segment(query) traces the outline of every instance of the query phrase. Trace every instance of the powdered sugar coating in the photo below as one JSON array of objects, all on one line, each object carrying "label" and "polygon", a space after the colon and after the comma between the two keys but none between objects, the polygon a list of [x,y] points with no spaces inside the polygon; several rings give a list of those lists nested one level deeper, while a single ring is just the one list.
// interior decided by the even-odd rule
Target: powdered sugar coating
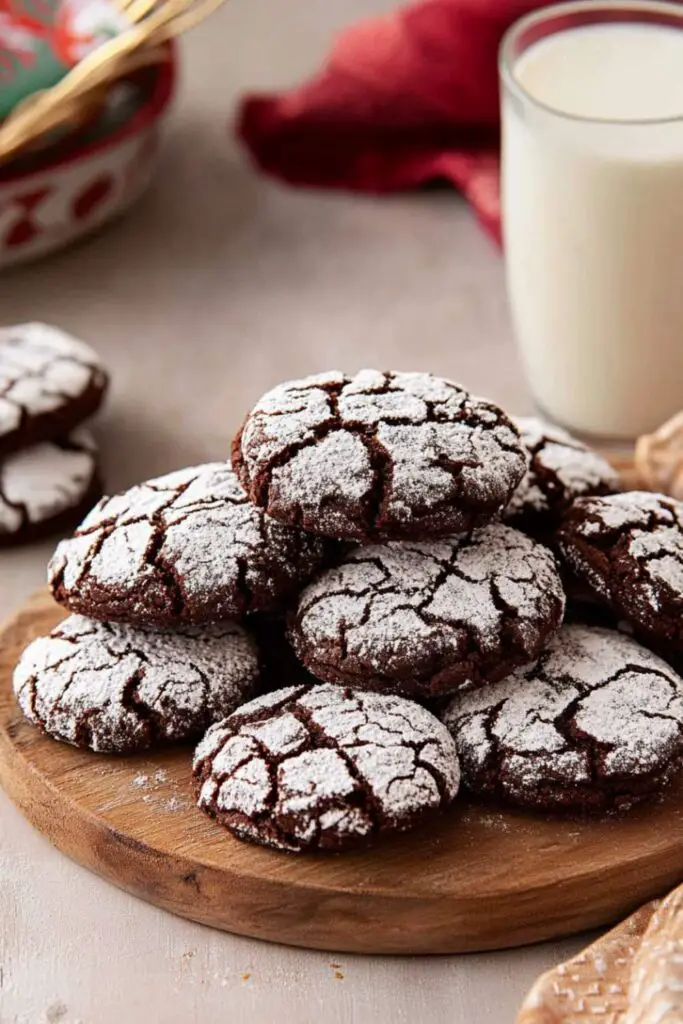
[{"label": "powdered sugar coating", "polygon": [[648,492],[628,492],[603,498],[581,499],[568,513],[558,534],[558,543],[563,556],[577,576],[620,615],[643,632],[665,640],[678,648],[683,646],[683,504],[665,495]]},{"label": "powdered sugar coating", "polygon": [[523,534],[498,522],[468,535],[427,542],[391,542],[359,548],[351,552],[338,567],[328,570],[303,591],[290,627],[290,639],[299,658],[316,677],[328,681],[414,696],[434,696],[501,677],[516,665],[536,657],[550,635],[560,626],[564,609],[564,593],[553,553]]},{"label": "powdered sugar coating", "polygon": [[323,562],[325,541],[274,521],[250,503],[232,470],[221,462],[181,470],[134,487],[124,493],[102,499],[69,540],[60,543],[49,565],[49,580],[56,599],[71,610],[107,620],[123,621],[142,626],[164,626],[186,622],[200,624],[219,621],[276,603],[304,583]]},{"label": "powdered sugar coating", "polygon": [[0,329],[0,452],[5,453],[25,445],[39,442],[68,431],[97,409],[107,384],[106,374],[96,354],[89,346],[52,326],[39,323],[28,323]]},{"label": "powdered sugar coating", "polygon": [[0,464],[0,544],[8,543],[27,527],[48,522],[68,510],[77,508],[97,484],[97,448],[90,432],[81,427],[64,441],[46,442],[9,455]]},{"label": "powdered sugar coating", "polygon": [[229,622],[200,631],[192,628],[169,634],[97,622],[74,614],[58,625],[48,636],[38,638],[26,648],[14,672],[14,689],[24,714],[56,739],[98,751],[131,752],[195,737],[251,696],[258,677],[258,658],[254,644],[242,628]]},{"label": "powdered sugar coating", "polygon": [[625,635],[608,630],[575,625],[562,627],[535,664],[520,668],[495,685],[456,696],[445,711],[444,721],[453,734],[462,764],[464,781],[473,792],[515,804],[550,808],[603,808],[627,806],[659,789],[679,765],[683,744],[683,682],[666,662]]},{"label": "powdered sugar coating", "polygon": [[505,520],[536,526],[543,524],[551,526],[578,496],[607,494],[618,490],[620,485],[619,475],[606,459],[583,444],[566,431],[536,418],[514,417],[513,422],[530,454],[531,461],[527,472],[503,514]]},{"label": "powdered sugar coating", "polygon": [[379,833],[409,829],[427,814],[446,809],[458,793],[459,769],[454,743],[444,726],[427,710],[407,700],[332,686],[306,684],[277,691],[253,701],[211,728],[196,750],[193,770],[198,782],[199,806],[242,839],[293,852],[314,848],[340,848],[371,840]]},{"label": "powdered sugar coating", "polygon": [[249,415],[233,448],[233,464],[252,500],[275,517],[339,539],[360,540],[437,536],[469,528],[489,520],[507,503],[526,470],[526,453],[508,418],[497,406],[472,396],[451,381],[421,373],[400,373],[362,370],[353,378],[336,371],[282,384],[264,395]]}]

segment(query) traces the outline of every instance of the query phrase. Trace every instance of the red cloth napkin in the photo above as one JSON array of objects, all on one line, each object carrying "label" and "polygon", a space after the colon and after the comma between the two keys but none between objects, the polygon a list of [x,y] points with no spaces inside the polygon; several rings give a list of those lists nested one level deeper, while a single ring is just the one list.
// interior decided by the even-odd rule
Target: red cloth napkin
[{"label": "red cloth napkin", "polygon": [[525,12],[548,5],[550,0],[423,0],[415,5],[363,22],[341,34],[321,71],[306,84],[283,94],[250,96],[242,102],[237,130],[258,165],[267,172],[296,185],[349,189],[376,194],[416,187],[443,179],[458,187],[471,203],[487,230],[500,241],[497,50],[506,28]]}]

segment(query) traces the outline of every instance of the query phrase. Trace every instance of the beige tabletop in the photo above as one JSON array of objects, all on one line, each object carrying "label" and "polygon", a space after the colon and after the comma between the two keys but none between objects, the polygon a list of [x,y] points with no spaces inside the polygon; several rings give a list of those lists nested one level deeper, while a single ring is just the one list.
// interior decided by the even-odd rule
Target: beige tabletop
[{"label": "beige tabletop", "polygon": [[[254,174],[229,138],[228,122],[235,98],[246,89],[287,84],[313,68],[338,26],[366,12],[392,6],[391,0],[233,0],[210,23],[195,31],[185,42],[182,89],[165,142],[159,180],[134,214],[99,237],[45,263],[4,276],[0,285],[0,322],[45,318],[93,342],[112,369],[114,385],[109,406],[98,427],[109,487],[117,489],[156,473],[227,455],[229,438],[252,399],[280,379],[338,366],[353,369],[363,365],[440,371],[520,412],[528,409],[528,398],[511,342],[500,255],[478,229],[465,205],[452,193],[374,199],[287,190]],[[0,793],[0,1024],[164,1024],[361,1022],[427,1024],[512,1024],[520,999],[538,973],[579,948],[578,940],[499,954],[421,959],[394,959],[296,950],[238,938],[185,922],[120,892],[62,857],[31,829]],[[0,555],[0,613],[4,616],[43,580],[50,543]]]}]

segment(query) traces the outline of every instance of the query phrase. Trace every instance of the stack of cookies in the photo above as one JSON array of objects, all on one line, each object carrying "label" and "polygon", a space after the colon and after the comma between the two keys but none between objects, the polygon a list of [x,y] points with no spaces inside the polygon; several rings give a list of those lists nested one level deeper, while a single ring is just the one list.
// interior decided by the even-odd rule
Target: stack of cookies
[{"label": "stack of cookies", "polygon": [[219,463],[183,470],[100,502],[51,560],[49,575],[54,598],[72,613],[52,634],[29,645],[15,672],[15,689],[25,715],[57,739],[120,754],[204,734],[193,763],[199,806],[238,837],[279,849],[343,848],[419,824],[450,807],[462,782],[473,797],[546,811],[601,812],[623,809],[658,792],[679,766],[683,749],[683,683],[672,666],[683,644],[683,505],[658,494],[619,493],[619,480],[608,463],[564,432],[529,420],[512,421],[502,410],[447,380],[424,374],[363,371],[352,378],[336,371],[281,385],[265,395],[248,415],[232,447],[232,467]]},{"label": "stack of cookies", "polygon": [[53,327],[38,322],[0,329],[0,547],[24,543],[72,527],[101,494],[97,449],[91,434],[82,425],[101,405],[108,383],[107,375],[95,352],[86,345]]}]

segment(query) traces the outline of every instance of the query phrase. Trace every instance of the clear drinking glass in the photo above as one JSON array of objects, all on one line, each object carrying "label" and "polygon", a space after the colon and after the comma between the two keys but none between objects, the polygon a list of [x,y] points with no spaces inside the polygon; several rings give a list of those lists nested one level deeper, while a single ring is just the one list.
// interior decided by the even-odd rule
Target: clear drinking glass
[{"label": "clear drinking glass", "polygon": [[[548,416],[581,433],[628,438],[651,430],[683,407],[683,8],[673,3],[577,1],[545,9],[516,22],[503,40],[500,58],[503,146],[502,194],[504,239],[509,296],[515,332],[530,386],[539,406]],[[624,44],[633,70],[623,79]],[[531,61],[539,65],[529,88]],[[604,85],[590,88],[597,74]],[[565,89],[561,104],[555,97]]]}]

